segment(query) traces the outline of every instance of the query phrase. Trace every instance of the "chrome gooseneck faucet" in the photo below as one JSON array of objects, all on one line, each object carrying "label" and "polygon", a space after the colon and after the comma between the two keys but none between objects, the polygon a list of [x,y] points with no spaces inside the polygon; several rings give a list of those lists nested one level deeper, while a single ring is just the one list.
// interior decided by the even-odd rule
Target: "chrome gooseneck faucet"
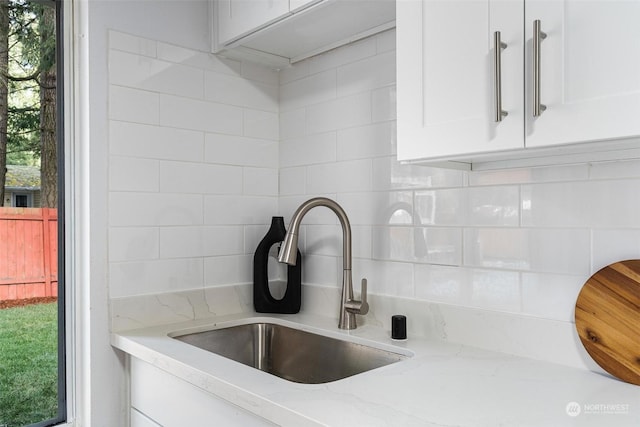
[{"label": "chrome gooseneck faucet", "polygon": [[323,206],[332,210],[339,218],[343,233],[343,270],[342,293],[338,328],[350,330],[357,327],[355,314],[367,314],[369,307],[366,300],[367,288],[367,280],[362,278],[361,301],[355,300],[353,292],[352,277],[351,229],[349,220],[345,212],[340,205],[328,198],[319,197],[310,199],[299,206],[292,218],[278,257],[278,262],[295,265],[296,261],[298,242],[298,235],[302,219],[308,211],[317,206]]}]

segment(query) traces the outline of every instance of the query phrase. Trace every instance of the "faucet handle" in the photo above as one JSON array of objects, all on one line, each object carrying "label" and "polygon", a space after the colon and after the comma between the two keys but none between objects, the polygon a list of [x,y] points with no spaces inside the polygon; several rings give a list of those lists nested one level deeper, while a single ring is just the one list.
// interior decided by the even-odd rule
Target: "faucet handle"
[{"label": "faucet handle", "polygon": [[367,301],[367,280],[368,279],[364,278],[361,281],[361,298],[360,307],[358,311],[359,314],[364,315],[368,313],[369,309],[369,305]]}]

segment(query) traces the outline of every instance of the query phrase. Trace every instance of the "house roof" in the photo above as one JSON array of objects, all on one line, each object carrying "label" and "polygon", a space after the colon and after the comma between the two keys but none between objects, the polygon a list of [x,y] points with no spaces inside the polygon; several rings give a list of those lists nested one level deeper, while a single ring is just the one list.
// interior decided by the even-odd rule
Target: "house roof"
[{"label": "house roof", "polygon": [[13,165],[7,165],[7,170],[5,188],[9,189],[34,190],[40,189],[40,170],[38,167]]}]

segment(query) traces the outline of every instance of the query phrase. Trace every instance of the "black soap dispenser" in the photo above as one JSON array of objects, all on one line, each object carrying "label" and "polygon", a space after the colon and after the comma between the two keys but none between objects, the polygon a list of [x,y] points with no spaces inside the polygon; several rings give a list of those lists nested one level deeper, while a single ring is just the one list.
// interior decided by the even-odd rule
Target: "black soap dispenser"
[{"label": "black soap dispenser", "polygon": [[297,261],[295,266],[288,266],[287,271],[287,285],[285,293],[282,299],[275,299],[272,295],[269,288],[268,267],[269,251],[274,244],[278,244],[284,240],[286,232],[283,217],[279,217],[273,216],[270,228],[264,237],[258,245],[254,255],[253,288],[253,293],[254,307],[256,312],[265,313],[274,313],[293,314],[299,312],[301,304],[301,269],[302,257],[300,251],[297,252]]}]

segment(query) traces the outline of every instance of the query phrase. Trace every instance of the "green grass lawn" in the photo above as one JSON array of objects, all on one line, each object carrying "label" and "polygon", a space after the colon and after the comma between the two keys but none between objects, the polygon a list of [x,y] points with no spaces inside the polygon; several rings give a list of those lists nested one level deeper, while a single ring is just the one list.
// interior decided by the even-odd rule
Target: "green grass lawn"
[{"label": "green grass lawn", "polygon": [[0,310],[0,426],[15,427],[27,425],[56,417],[57,410],[57,303],[48,303]]}]

